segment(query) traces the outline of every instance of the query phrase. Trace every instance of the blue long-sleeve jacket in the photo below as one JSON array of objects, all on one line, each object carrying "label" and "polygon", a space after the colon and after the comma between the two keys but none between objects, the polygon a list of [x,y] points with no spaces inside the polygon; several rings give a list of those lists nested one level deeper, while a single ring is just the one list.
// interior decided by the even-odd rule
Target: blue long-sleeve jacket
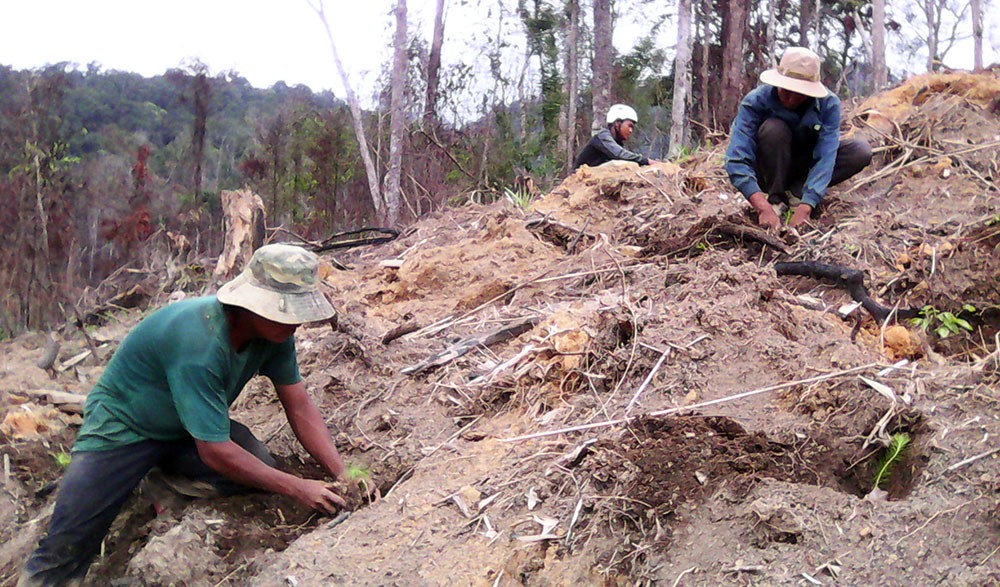
[{"label": "blue long-sleeve jacket", "polygon": [[761,190],[756,175],[757,131],[768,118],[778,118],[787,123],[793,131],[793,144],[815,144],[812,155],[812,164],[805,182],[801,201],[815,208],[825,197],[832,174],[839,145],[841,114],[841,104],[839,98],[832,93],[824,98],[812,98],[802,114],[784,107],[779,100],[776,86],[761,85],[744,97],[732,126],[730,143],[726,153],[726,169],[733,185],[747,198]]}]

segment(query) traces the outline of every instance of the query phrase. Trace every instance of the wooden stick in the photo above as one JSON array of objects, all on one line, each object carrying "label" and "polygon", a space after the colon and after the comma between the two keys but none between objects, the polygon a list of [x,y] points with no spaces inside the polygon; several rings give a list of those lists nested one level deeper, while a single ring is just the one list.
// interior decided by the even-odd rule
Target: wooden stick
[{"label": "wooden stick", "polygon": [[1000,447],[998,447],[966,459],[952,465],[945,469],[945,473],[951,472],[967,465],[1000,452]]},{"label": "wooden stick", "polygon": [[[814,383],[858,372],[879,366],[879,363],[875,362],[857,367],[810,378],[783,383],[691,405],[667,409],[649,413],[644,416],[650,418],[671,415],[677,413],[729,402],[764,393],[804,384]],[[504,442],[517,442],[537,438],[616,425],[630,422],[644,415],[639,415],[566,428],[501,439]]]},{"label": "wooden stick", "polygon": [[642,393],[658,372],[664,362],[669,356],[673,348],[668,347],[661,355],[656,363],[646,378],[637,390],[627,405],[625,412],[626,416],[635,404]]},{"label": "wooden stick", "polygon": [[405,368],[400,371],[404,374],[414,374],[444,365],[456,359],[481,346],[486,347],[509,339],[519,335],[533,328],[538,321],[538,317],[530,317],[513,324],[483,335],[463,340],[453,345],[444,351],[431,356],[417,364]]}]

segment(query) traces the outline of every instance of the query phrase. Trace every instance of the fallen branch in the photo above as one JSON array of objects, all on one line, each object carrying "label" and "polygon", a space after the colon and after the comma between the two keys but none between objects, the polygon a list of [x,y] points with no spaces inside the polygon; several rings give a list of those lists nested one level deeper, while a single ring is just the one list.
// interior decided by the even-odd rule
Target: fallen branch
[{"label": "fallen branch", "polygon": [[383,336],[381,341],[383,345],[387,345],[391,342],[401,337],[416,331],[420,329],[420,325],[415,322],[408,322],[390,330]]},{"label": "fallen branch", "polygon": [[517,336],[531,329],[538,321],[538,317],[529,317],[514,324],[480,336],[463,340],[453,345],[444,351],[434,355],[415,365],[402,369],[402,374],[413,374],[423,372],[446,364],[460,357],[477,348],[490,346]]},{"label": "fallen branch", "polygon": [[785,245],[781,240],[761,229],[729,223],[721,223],[712,230],[720,234],[732,237],[735,239],[747,239],[755,241],[787,254],[788,250]]},{"label": "fallen branch", "polygon": [[945,469],[945,473],[949,473],[977,461],[995,454],[1000,453],[1000,447],[998,447],[993,449],[966,459],[952,465]]},{"label": "fallen branch", "polygon": [[502,439],[503,442],[517,442],[537,438],[628,423],[643,417],[648,418],[661,417],[692,410],[733,401],[773,391],[801,385],[814,383],[863,371],[878,366],[878,363],[870,363],[865,365],[814,377],[770,386],[725,397],[685,406],[656,411],[648,414],[622,418],[600,422]]},{"label": "fallen branch", "polygon": [[82,414],[86,399],[86,395],[79,394],[54,390],[49,390],[39,389],[37,390],[18,390],[14,392],[27,395],[38,399],[43,402],[54,406],[61,411],[69,413]]},{"label": "fallen branch", "polygon": [[862,271],[841,266],[812,261],[801,262],[779,262],[774,265],[777,275],[794,275],[812,277],[818,279],[828,279],[848,291],[854,301],[858,302],[880,323],[886,321],[891,315],[895,314],[896,318],[912,318],[919,315],[919,309],[908,309],[896,310],[882,305],[872,299],[864,285],[864,275]]}]

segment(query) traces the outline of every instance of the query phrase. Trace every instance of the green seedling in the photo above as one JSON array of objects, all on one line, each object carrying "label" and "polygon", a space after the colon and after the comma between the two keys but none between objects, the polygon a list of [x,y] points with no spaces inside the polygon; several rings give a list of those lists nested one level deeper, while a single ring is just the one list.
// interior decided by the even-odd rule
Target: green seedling
[{"label": "green seedling", "polygon": [[64,469],[70,465],[71,459],[71,454],[65,451],[61,451],[53,454],[54,459],[59,467]]},{"label": "green seedling", "polygon": [[[969,322],[957,316],[951,312],[942,312],[931,306],[925,306],[917,317],[911,319],[911,323],[925,332],[932,329],[941,338],[946,338],[954,334],[959,334],[962,330],[972,332],[973,328]],[[974,314],[977,310],[972,304],[963,304],[962,311]]]},{"label": "green seedling", "polygon": [[359,465],[349,464],[347,467],[347,473],[349,478],[354,481],[362,480],[366,480],[370,478],[370,472],[364,467]]},{"label": "green seedling", "polygon": [[873,485],[876,488],[883,488],[888,482],[895,467],[903,457],[907,448],[911,444],[912,440],[910,435],[904,432],[900,432],[892,435],[888,446],[879,462]]},{"label": "green seedling", "polygon": [[507,200],[511,202],[514,205],[521,208],[527,208],[532,202],[534,198],[533,194],[530,191],[521,189],[516,190],[512,190],[509,188],[504,188],[504,194]]}]

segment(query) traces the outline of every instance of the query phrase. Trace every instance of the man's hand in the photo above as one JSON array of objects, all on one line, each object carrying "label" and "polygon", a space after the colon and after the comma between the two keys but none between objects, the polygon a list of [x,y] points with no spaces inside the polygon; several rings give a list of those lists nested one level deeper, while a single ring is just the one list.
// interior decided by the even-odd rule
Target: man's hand
[{"label": "man's hand", "polygon": [[334,490],[334,486],[328,482],[317,480],[300,479],[290,495],[303,505],[328,514],[332,514],[347,507],[347,503],[344,498],[337,494]]},{"label": "man's hand", "polygon": [[808,204],[803,203],[797,206],[793,215],[789,222],[790,227],[797,227],[809,221],[813,208]]},{"label": "man's hand", "polygon": [[779,229],[781,225],[780,219],[768,201],[768,196],[763,192],[756,192],[748,198],[750,203],[758,212],[758,224],[767,228]]}]

